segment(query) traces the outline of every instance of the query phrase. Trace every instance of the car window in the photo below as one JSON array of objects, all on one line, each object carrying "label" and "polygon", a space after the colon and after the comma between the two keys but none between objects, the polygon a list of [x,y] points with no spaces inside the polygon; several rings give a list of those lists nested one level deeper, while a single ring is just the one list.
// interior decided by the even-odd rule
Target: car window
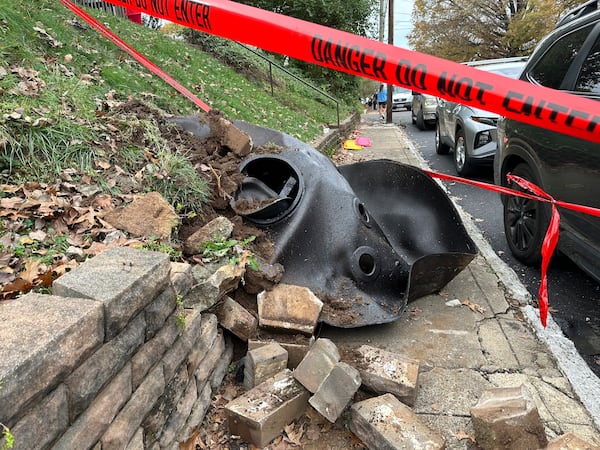
[{"label": "car window", "polygon": [[600,94],[600,38],[598,38],[592,48],[589,54],[583,64],[575,88],[576,91],[590,93]]},{"label": "car window", "polygon": [[525,63],[523,61],[523,64],[511,66],[500,68],[490,70],[490,72],[512,78],[517,78],[520,74],[522,70]]},{"label": "car window", "polygon": [[562,82],[570,66],[590,31],[593,25],[591,25],[574,31],[557,40],[545,53],[535,66],[529,72],[529,77],[536,82],[544,86],[556,89],[559,89]]}]

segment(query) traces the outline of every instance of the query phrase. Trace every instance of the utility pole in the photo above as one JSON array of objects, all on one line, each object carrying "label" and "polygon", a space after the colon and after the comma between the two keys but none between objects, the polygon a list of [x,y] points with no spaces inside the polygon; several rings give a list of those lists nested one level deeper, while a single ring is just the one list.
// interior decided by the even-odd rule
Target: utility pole
[{"label": "utility pole", "polygon": [[378,28],[379,33],[378,40],[382,42],[384,41],[385,22],[386,12],[386,0],[379,0],[379,30]]},{"label": "utility pole", "polygon": [[[394,43],[394,6],[393,4],[394,0],[388,0],[389,5],[388,8],[388,44],[393,45]],[[393,111],[392,110],[393,84],[389,83],[387,85],[387,93],[386,116],[386,123],[393,123],[392,115]]]}]

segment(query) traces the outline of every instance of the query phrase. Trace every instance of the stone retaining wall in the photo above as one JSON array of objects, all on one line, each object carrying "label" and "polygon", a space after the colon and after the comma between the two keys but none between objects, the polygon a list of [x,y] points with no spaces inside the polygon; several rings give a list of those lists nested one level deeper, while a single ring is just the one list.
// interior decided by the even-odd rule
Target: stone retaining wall
[{"label": "stone retaining wall", "polygon": [[355,130],[360,123],[361,117],[359,113],[355,113],[343,122],[341,123],[339,128],[332,129],[327,133],[313,141],[312,144],[316,149],[323,153],[328,153],[328,150],[341,147],[342,141],[348,138],[351,133]]},{"label": "stone retaining wall", "polygon": [[213,390],[220,385],[232,358],[232,345],[223,335],[214,315],[180,307],[192,284],[191,266],[170,262],[166,254],[123,248],[113,248],[87,261],[54,282],[52,295],[28,294],[18,299],[0,302],[0,422],[9,427],[15,438],[15,449],[168,449],[179,449],[178,443],[187,440],[202,420],[210,404]]}]

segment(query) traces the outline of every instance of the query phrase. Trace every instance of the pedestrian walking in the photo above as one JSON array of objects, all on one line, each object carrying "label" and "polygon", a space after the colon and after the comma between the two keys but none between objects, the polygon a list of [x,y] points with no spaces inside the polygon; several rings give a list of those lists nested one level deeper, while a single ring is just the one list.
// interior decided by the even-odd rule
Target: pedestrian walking
[{"label": "pedestrian walking", "polygon": [[379,90],[377,94],[377,100],[379,111],[380,117],[382,120],[385,119],[386,108],[387,104],[387,90],[384,84],[381,84]]}]

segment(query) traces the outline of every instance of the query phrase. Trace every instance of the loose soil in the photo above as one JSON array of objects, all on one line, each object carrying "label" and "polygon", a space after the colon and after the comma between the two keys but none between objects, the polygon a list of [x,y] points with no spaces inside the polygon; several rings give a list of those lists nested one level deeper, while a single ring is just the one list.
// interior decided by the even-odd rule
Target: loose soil
[{"label": "loose soil", "polygon": [[[230,202],[242,179],[239,169],[241,158],[223,145],[223,130],[220,124],[221,113],[214,110],[197,120],[210,124],[211,136],[203,138],[194,135],[171,123],[162,113],[135,99],[131,99],[125,103],[114,105],[98,119],[109,123],[117,123],[128,117],[133,118],[126,143],[122,132],[115,126],[108,126],[106,142],[95,144],[109,150],[113,157],[118,157],[120,147],[133,146],[144,150],[147,146],[142,120],[156,125],[162,138],[172,150],[186,151],[199,176],[210,186],[211,196],[202,213],[193,218],[184,219],[178,230],[177,242],[184,242],[186,238],[217,216],[225,216],[234,223],[233,238],[241,241],[250,236],[257,237],[247,248],[257,256],[269,261],[273,253],[273,244],[265,233],[245,220],[231,208]],[[86,250],[86,254],[96,254],[104,249],[109,230],[101,219],[103,211],[128,203],[138,191],[132,174],[120,174],[118,159],[105,169],[104,176],[115,183],[121,192],[117,197],[104,194],[84,196],[78,204],[67,206],[56,198],[78,195],[86,187],[64,182],[51,186],[33,183],[25,186],[2,186],[4,192],[25,201],[33,188],[44,191],[51,200],[28,210],[15,203],[13,207],[4,205],[6,225],[11,227],[13,215],[15,219],[13,230],[17,234],[23,217],[30,213],[33,220],[42,208],[48,219],[48,226],[71,235],[68,242],[72,243],[85,232],[92,235],[95,242]],[[344,416],[333,425],[310,407],[306,414],[289,426],[266,449],[322,449],[325,441],[328,449],[361,449],[365,448],[347,428]],[[187,449],[255,449],[238,438],[229,434],[224,409],[227,402],[243,393],[243,386],[236,378],[236,371],[231,371],[215,396],[203,423],[197,432],[182,448]],[[34,288],[49,286],[56,277],[77,265],[78,259],[64,256],[54,264],[44,269],[36,267],[37,272],[28,279],[0,280],[2,289],[0,300]],[[23,274],[28,261],[11,255],[0,255],[7,266],[12,268],[14,272]],[[239,290],[232,296],[250,310],[256,312],[256,297]],[[351,321],[353,311],[337,299],[325,299],[327,310],[335,308],[339,314],[348,314]],[[341,149],[333,159],[339,163],[355,162],[357,158]],[[233,337],[235,344],[234,364],[246,353],[245,344]],[[253,153],[277,153],[282,150],[272,145],[254,149]],[[236,204],[238,212],[257,207],[251,202]],[[193,256],[187,259],[192,264],[202,263],[200,258]],[[140,241],[122,239],[123,246]],[[88,221],[78,220],[84,214],[90,217]],[[357,399],[365,395],[359,391]]]}]

